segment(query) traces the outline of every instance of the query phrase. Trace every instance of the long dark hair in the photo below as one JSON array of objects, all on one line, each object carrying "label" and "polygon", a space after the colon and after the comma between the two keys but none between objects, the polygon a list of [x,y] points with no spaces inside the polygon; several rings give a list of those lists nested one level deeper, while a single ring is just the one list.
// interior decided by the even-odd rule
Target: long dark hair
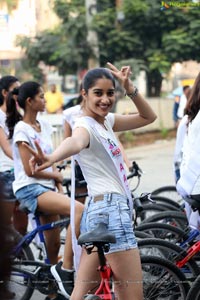
[{"label": "long dark hair", "polygon": [[114,88],[115,86],[115,80],[113,76],[109,70],[105,68],[96,68],[88,71],[84,77],[82,83],[83,89],[85,89],[86,93],[88,93],[88,89],[94,86],[97,80],[104,78],[108,79],[112,81]]},{"label": "long dark hair", "polygon": [[188,122],[190,122],[195,118],[198,113],[200,109],[200,73],[199,73],[192,88],[185,108],[185,112],[188,116]]},{"label": "long dark hair", "polygon": [[8,127],[9,131],[9,139],[11,139],[13,135],[14,129],[14,127],[18,121],[22,120],[22,116],[17,109],[16,101],[13,95],[17,96],[17,102],[20,108],[24,109],[25,111],[26,102],[27,98],[31,98],[33,99],[38,93],[41,86],[39,83],[32,81],[28,81],[24,83],[17,89],[15,89],[10,93],[9,94],[7,104],[7,116],[6,123]]},{"label": "long dark hair", "polygon": [[5,100],[3,96],[2,91],[5,90],[8,92],[10,87],[11,87],[12,84],[20,80],[14,76],[9,75],[7,76],[3,76],[0,80],[0,106],[3,105],[4,101]]}]

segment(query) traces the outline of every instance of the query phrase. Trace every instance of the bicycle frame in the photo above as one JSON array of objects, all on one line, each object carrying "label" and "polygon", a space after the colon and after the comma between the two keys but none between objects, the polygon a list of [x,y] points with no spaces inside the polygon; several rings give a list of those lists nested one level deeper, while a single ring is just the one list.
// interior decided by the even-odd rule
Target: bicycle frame
[{"label": "bicycle frame", "polygon": [[191,258],[200,251],[200,241],[197,241],[196,243],[189,248],[188,247],[187,254],[183,259],[182,259],[176,262],[176,265],[180,268],[182,268],[190,259]]},{"label": "bicycle frame", "polygon": [[[107,263],[105,256],[104,251],[107,252],[109,248],[109,244],[97,242],[98,243],[87,243],[85,244],[85,248],[88,254],[91,254],[94,247],[97,247],[97,251],[99,259],[100,264],[97,270],[99,272],[101,281],[94,295],[97,296],[102,299],[107,300],[114,300],[115,298],[114,293],[111,288],[112,270],[110,266]],[[87,300],[87,295],[85,295],[85,299]],[[88,296],[90,295],[89,293]]]},{"label": "bicycle frame", "polygon": [[100,272],[100,276],[101,280],[100,284],[95,294],[96,295],[103,299],[108,300],[112,300],[113,298],[113,292],[111,291],[110,284],[112,275],[112,271],[110,266],[106,263],[106,259],[104,253],[102,245],[101,247],[98,247],[98,254],[100,262],[100,265],[97,270]]},{"label": "bicycle frame", "polygon": [[24,245],[27,246],[31,243],[37,234],[39,235],[40,243],[41,243],[41,247],[43,251],[44,255],[44,260],[46,264],[50,264],[46,249],[46,245],[45,241],[44,234],[43,232],[47,230],[51,230],[58,227],[65,226],[69,223],[69,220],[68,219],[64,219],[53,222],[43,225],[41,225],[40,220],[38,215],[35,215],[36,227],[35,229],[25,235],[22,239],[12,250],[11,255],[17,255],[21,252],[22,248]]}]

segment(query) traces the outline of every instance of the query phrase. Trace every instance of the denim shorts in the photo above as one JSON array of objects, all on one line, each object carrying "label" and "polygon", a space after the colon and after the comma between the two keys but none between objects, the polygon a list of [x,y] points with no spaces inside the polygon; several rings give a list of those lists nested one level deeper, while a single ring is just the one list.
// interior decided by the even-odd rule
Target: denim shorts
[{"label": "denim shorts", "polygon": [[93,197],[90,198],[85,208],[82,216],[81,225],[81,233],[87,232],[92,230],[101,222],[106,224],[109,232],[115,235],[116,239],[116,243],[110,244],[110,248],[109,253],[127,250],[137,248],[137,244],[134,233],[133,229],[132,220],[128,200],[125,196],[115,193],[110,194],[105,194],[103,199],[99,201],[94,202]]},{"label": "denim shorts", "polygon": [[28,211],[34,214],[36,211],[38,203],[37,204],[38,200],[37,197],[46,192],[54,190],[39,184],[30,184],[18,190],[15,194],[15,195],[17,199],[20,203],[20,206],[22,206],[27,209],[28,209]]},{"label": "denim shorts", "polygon": [[14,180],[14,172],[12,171],[7,171],[3,172],[0,172],[0,179],[2,191],[3,201],[10,202],[15,202],[16,200],[14,193],[13,194],[12,184]]}]

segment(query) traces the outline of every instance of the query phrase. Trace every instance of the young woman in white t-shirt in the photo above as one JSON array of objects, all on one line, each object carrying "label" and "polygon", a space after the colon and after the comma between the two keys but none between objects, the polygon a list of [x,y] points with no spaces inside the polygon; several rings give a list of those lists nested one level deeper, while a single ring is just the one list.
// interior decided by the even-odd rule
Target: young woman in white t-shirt
[{"label": "young woman in white t-shirt", "polygon": [[9,75],[3,76],[0,80],[0,178],[4,195],[3,205],[5,209],[5,213],[4,216],[5,220],[5,224],[9,225],[12,235],[12,226],[23,235],[27,232],[27,218],[26,214],[19,211],[18,208],[18,204],[12,190],[12,183],[14,180],[14,167],[12,151],[11,142],[8,138],[9,134],[8,129],[6,123],[7,103],[9,94],[13,90],[20,85],[19,80],[14,76]]},{"label": "young woman in white t-shirt", "polygon": [[[24,207],[34,214],[37,211],[45,213],[40,216],[42,223],[58,220],[60,215],[70,215],[70,199],[62,193],[62,175],[53,167],[49,167],[42,171],[39,171],[33,174],[29,166],[30,152],[22,145],[25,143],[31,147],[35,147],[34,141],[37,141],[44,153],[49,154],[53,151],[51,137],[52,128],[47,122],[39,119],[37,115],[45,110],[45,103],[44,92],[40,84],[30,81],[22,84],[16,92],[18,105],[24,110],[23,118],[18,112],[14,103],[14,99],[10,98],[8,105],[8,111],[7,122],[11,138],[13,139],[13,152],[15,179],[13,185],[13,189],[16,197]],[[68,298],[73,290],[73,259],[71,243],[69,235],[65,245],[63,267],[67,272],[68,280],[68,286],[66,292]],[[46,234],[53,238],[48,238],[48,242],[51,247],[50,260],[53,265],[57,262],[57,256],[59,248],[59,229],[54,229],[54,236],[50,230]],[[83,204],[76,202],[76,217],[75,217],[77,232],[78,233],[80,221],[83,209]]]},{"label": "young woman in white t-shirt", "polygon": [[[129,66],[124,66],[119,70],[113,65],[108,63],[110,70],[103,68],[92,69],[87,72],[82,82],[83,86],[81,93],[84,100],[83,111],[83,116],[77,120],[72,133],[72,136],[64,140],[56,150],[51,154],[46,156],[37,143],[38,151],[34,151],[31,147],[27,147],[34,156],[30,161],[30,165],[33,172],[48,167],[54,163],[72,155],[76,155],[84,176],[87,182],[89,197],[88,205],[85,208],[81,223],[81,232],[89,231],[95,228],[99,222],[103,221],[106,225],[109,231],[116,236],[116,244],[111,244],[109,252],[106,254],[107,260],[113,270],[116,296],[120,300],[143,300],[142,285],[142,276],[140,258],[136,240],[134,234],[132,224],[132,214],[130,194],[125,174],[123,161],[120,149],[114,131],[124,131],[144,126],[154,121],[157,117],[149,105],[138,92],[129,78],[131,72]],[[98,260],[97,253],[87,254],[83,248],[75,283],[75,287],[70,298],[72,300],[82,299],[87,292],[95,287],[98,274],[96,270],[98,265]],[[109,114],[110,111],[115,101],[115,82],[114,77],[119,81],[129,97],[132,99],[138,111],[137,114],[129,115]],[[59,264],[52,270],[54,275],[62,283],[62,291],[65,287],[64,281],[65,275]]]},{"label": "young woman in white t-shirt", "polygon": [[[63,123],[64,135],[64,139],[71,136],[73,128],[76,122],[83,114],[83,110],[84,102],[83,98],[81,94],[82,87],[82,83],[80,86],[80,93],[77,99],[77,103],[75,106],[68,108],[63,111]],[[119,145],[123,158],[128,170],[131,170],[132,166],[131,162],[128,158],[123,146],[119,140],[118,141]],[[84,180],[84,177],[80,167],[78,163],[76,161],[75,168],[75,179],[78,181]],[[76,187],[76,194],[83,194],[87,193],[87,186],[82,186],[84,187]],[[77,200],[83,203],[85,202],[85,197],[82,197]]]},{"label": "young woman in white t-shirt", "polygon": [[[200,201],[200,162],[199,158],[200,154],[200,73],[199,73],[191,90],[190,96],[187,102],[185,110],[185,124],[186,128],[184,137],[184,141],[182,149],[182,158],[180,168],[180,178],[177,183],[176,187],[179,194],[184,198],[190,196]],[[188,220],[190,224],[194,227],[200,228],[200,219],[198,215],[198,211],[193,212],[186,202],[186,208]]]}]

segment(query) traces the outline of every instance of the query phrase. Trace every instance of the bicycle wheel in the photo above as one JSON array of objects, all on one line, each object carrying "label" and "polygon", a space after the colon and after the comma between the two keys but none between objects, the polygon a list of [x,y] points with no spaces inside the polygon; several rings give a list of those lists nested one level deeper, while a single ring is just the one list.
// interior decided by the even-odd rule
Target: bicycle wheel
[{"label": "bicycle wheel", "polygon": [[[175,264],[176,264],[176,262],[181,260],[186,257],[187,253],[187,252],[177,245],[167,241],[155,238],[147,238],[142,240],[138,240],[138,246],[141,255],[148,255],[162,257],[167,259]],[[190,281],[200,274],[200,269],[198,265],[195,260],[196,259],[190,258],[188,262],[180,269],[184,274],[187,278]]]},{"label": "bicycle wheel", "polygon": [[199,275],[194,282],[191,287],[188,293],[186,300],[200,300],[200,275]]},{"label": "bicycle wheel", "polygon": [[189,289],[189,285],[184,275],[174,264],[167,260],[162,258],[151,256],[141,256],[141,260],[143,277],[143,286],[144,300],[185,300]]},{"label": "bicycle wheel", "polygon": [[[29,300],[31,297],[33,293],[34,289],[34,285],[30,278],[28,278],[24,272],[23,267],[23,263],[21,264],[22,261],[34,261],[34,257],[32,252],[29,246],[25,246],[27,247],[23,247],[18,255],[12,254],[12,259],[13,261],[11,271],[11,275],[9,279],[8,284],[9,290],[15,294],[15,296],[12,300]],[[16,266],[18,266],[17,270]],[[26,268],[27,270],[27,265]]]},{"label": "bicycle wheel", "polygon": [[141,212],[137,212],[137,216],[136,223],[139,224],[148,218],[149,218],[154,215],[160,212],[163,212],[167,210],[166,206],[165,206],[161,204],[147,203],[148,204],[144,203],[146,204],[142,204],[142,210]]},{"label": "bicycle wheel", "polygon": [[183,201],[180,195],[177,193],[176,186],[171,185],[169,186],[163,186],[154,190],[151,194],[155,196],[163,196],[175,201],[176,202],[180,204],[183,202]]},{"label": "bicycle wheel", "polygon": [[156,201],[157,204],[162,204],[169,208],[171,208],[175,210],[182,210],[182,206],[179,203],[172,199],[162,195],[153,195],[155,194],[151,195],[151,199],[155,201]]},{"label": "bicycle wheel", "polygon": [[188,225],[187,217],[186,216],[184,212],[172,211],[165,211],[156,214],[142,221],[142,223],[159,222],[176,226],[182,228],[182,229],[187,227]]},{"label": "bicycle wheel", "polygon": [[137,226],[135,230],[138,232],[142,232],[146,234],[151,235],[151,237],[159,238],[165,240],[175,243],[180,243],[182,242],[189,237],[189,234],[187,230],[182,230],[181,228],[168,224],[153,222],[149,222],[151,223],[144,223]]}]

